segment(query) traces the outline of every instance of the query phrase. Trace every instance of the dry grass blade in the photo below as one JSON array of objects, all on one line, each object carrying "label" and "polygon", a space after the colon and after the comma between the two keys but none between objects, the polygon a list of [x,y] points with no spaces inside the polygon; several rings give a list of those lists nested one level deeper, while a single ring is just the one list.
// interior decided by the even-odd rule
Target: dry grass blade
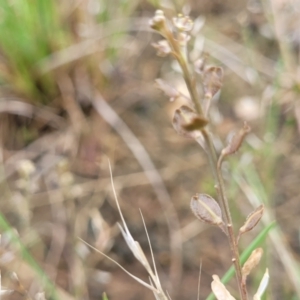
[{"label": "dry grass blade", "polygon": [[[122,213],[118,200],[116,192],[114,185],[111,166],[109,161],[109,167],[112,187],[115,199],[118,209],[123,225],[124,229],[119,225],[123,236],[128,246],[136,258],[145,268],[150,276],[151,279],[154,283],[155,288],[160,292],[156,294],[160,299],[164,299],[168,298],[164,294],[161,285],[157,272],[153,254],[151,245],[147,230],[146,231],[147,238],[150,246],[151,252],[154,268],[154,273],[143,251],[138,242],[134,240],[128,228]],[[143,217],[142,216],[143,223],[146,229]]]},{"label": "dry grass blade", "polygon": [[60,67],[85,57],[106,50],[107,45],[103,44],[103,40],[114,34],[122,29],[122,32],[135,31],[150,31],[148,24],[148,19],[144,18],[128,18],[126,19],[120,19],[108,22],[107,22],[101,26],[93,26],[90,30],[90,35],[88,38],[81,41],[76,44],[70,46],[61,50],[55,52],[39,61],[35,66],[38,73],[42,75],[50,72]]},{"label": "dry grass blade", "polygon": [[[112,187],[114,196],[116,203],[123,225],[123,228],[120,224],[119,227],[126,242],[131,251],[135,257],[144,267],[148,273],[150,277],[150,285],[140,279],[129,272],[118,263],[114,260],[89,244],[80,239],[82,241],[91,248],[100,253],[110,260],[116,264],[129,275],[138,282],[149,289],[153,291],[156,299],[162,300],[166,300],[169,298],[165,294],[162,288],[157,272],[155,264],[151,245],[147,230],[146,231],[147,237],[149,242],[154,268],[154,273],[143,251],[138,242],[134,240],[128,228],[120,207],[115,188],[114,187],[112,172],[110,162],[109,163],[109,167]],[[142,216],[144,226],[146,227]]]},{"label": "dry grass blade", "polygon": [[269,273],[267,268],[265,272],[265,273],[260,283],[257,293],[254,295],[253,300],[260,300],[268,285],[269,279]]},{"label": "dry grass blade", "polygon": [[202,265],[202,260],[201,260],[199,269],[199,273],[198,286],[197,296],[197,300],[200,300],[200,293],[201,279]]},{"label": "dry grass blade", "polygon": [[151,290],[157,293],[159,293],[159,291],[154,287],[143,281],[139,278],[135,276],[128,271],[121,265],[117,262],[105,254],[82,239],[80,238],[78,238],[79,240],[90,248],[99,253],[114,263],[118,266],[126,273],[135,280],[142,285]]},{"label": "dry grass blade", "polygon": [[152,261],[154,269],[154,275],[157,280],[156,285],[161,289],[162,289],[160,281],[158,275],[155,261],[153,253],[153,251],[150,240],[149,236],[144,219],[143,215],[142,214],[141,209],[140,212],[142,219],[145,230],[147,237],[148,242],[151,254]]},{"label": "dry grass blade", "polygon": [[98,93],[92,103],[96,111],[100,114],[102,118],[110,124],[118,133],[132,152],[142,167],[158,198],[163,209],[166,213],[168,220],[168,225],[171,241],[171,253],[172,257],[170,271],[170,277],[173,288],[173,290],[177,288],[180,281],[182,266],[182,243],[180,233],[180,227],[176,211],[173,205],[168,192],[159,173],[155,167],[149,155],[144,147],[132,132],[127,125],[115,112],[102,97],[100,93]]},{"label": "dry grass blade", "polygon": [[[212,29],[207,26],[204,27],[203,33],[205,37],[214,36],[214,40],[207,38],[205,40],[206,51],[219,60],[230,69],[234,72],[240,77],[247,82],[249,82],[249,77],[248,79],[247,72],[253,66],[248,61],[248,56],[250,51],[252,57],[256,57],[255,61],[251,61],[254,65],[255,70],[257,70],[261,73],[273,78],[276,74],[275,69],[275,62],[268,58],[242,45],[227,37],[220,32]],[[222,46],[222,45],[226,45],[226,48]]]}]

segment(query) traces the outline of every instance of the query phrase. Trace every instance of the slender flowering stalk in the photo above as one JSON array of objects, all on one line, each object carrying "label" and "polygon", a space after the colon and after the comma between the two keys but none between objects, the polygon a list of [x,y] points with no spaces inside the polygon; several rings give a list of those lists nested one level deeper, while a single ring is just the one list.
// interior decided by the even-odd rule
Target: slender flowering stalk
[{"label": "slender flowering stalk", "polygon": [[[173,126],[178,133],[185,136],[193,138],[203,146],[208,157],[215,182],[221,211],[215,201],[209,195],[199,194],[192,197],[191,204],[191,208],[196,217],[200,220],[209,224],[219,226],[227,236],[236,273],[240,296],[242,300],[248,299],[245,283],[245,278],[243,281],[242,269],[239,258],[238,241],[234,232],[228,201],[225,194],[225,187],[221,169],[222,163],[225,157],[234,153],[238,150],[241,145],[246,134],[250,131],[250,127],[245,123],[243,128],[233,137],[227,147],[223,150],[218,158],[217,152],[214,145],[212,137],[206,125],[209,125],[209,110],[212,98],[221,89],[223,78],[223,68],[211,66],[206,68],[205,61],[200,59],[195,63],[196,71],[201,75],[204,98],[202,102],[198,91],[194,73],[188,58],[188,53],[186,45],[190,38],[188,34],[192,29],[193,23],[189,17],[180,15],[173,19],[173,27],[170,27],[162,11],[158,10],[149,25],[166,39],[156,44],[164,46],[159,48],[154,44],[160,56],[163,50],[164,56],[170,54],[175,58],[181,67],[182,73],[189,92],[190,99],[193,104],[193,108],[184,105],[175,111],[173,122]],[[172,90],[171,98],[176,99],[176,93]],[[170,96],[170,89],[168,85],[164,83],[163,86],[168,86],[168,90],[166,94]],[[250,228],[245,225],[250,230],[257,224],[253,222],[254,226]],[[213,283],[214,287],[220,285]],[[258,223],[260,218],[256,218]],[[225,220],[221,219],[222,215]],[[260,209],[261,213],[264,209]]]}]

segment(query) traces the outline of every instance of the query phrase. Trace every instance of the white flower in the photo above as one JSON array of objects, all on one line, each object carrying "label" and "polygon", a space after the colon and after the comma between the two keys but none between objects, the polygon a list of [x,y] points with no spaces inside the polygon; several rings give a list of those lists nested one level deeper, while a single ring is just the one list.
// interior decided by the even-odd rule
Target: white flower
[{"label": "white flower", "polygon": [[180,31],[187,32],[191,31],[193,27],[193,22],[190,18],[189,16],[184,16],[181,14],[180,14],[175,18],[173,18],[173,23],[176,28]]}]

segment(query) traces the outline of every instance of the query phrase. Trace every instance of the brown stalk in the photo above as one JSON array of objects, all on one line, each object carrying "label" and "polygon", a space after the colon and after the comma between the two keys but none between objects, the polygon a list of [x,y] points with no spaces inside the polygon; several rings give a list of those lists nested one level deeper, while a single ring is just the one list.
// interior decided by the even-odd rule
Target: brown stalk
[{"label": "brown stalk", "polygon": [[[234,265],[239,289],[240,296],[242,300],[248,300],[247,292],[242,283],[242,274],[239,256],[239,252],[233,228],[231,215],[229,207],[228,201],[225,195],[225,190],[224,183],[221,171],[221,164],[218,165],[216,150],[211,136],[209,132],[205,127],[201,131],[203,135],[208,157],[213,174],[214,179],[216,183],[220,205],[225,218],[225,222],[227,229],[227,235],[232,257],[232,261]],[[188,64],[181,50],[177,40],[174,38],[173,34],[169,29],[165,27],[164,36],[168,41],[173,51],[175,57],[181,67],[186,84],[196,111],[201,117],[206,117],[208,108],[205,109],[205,115],[203,109],[200,103],[200,98],[195,85],[195,81],[189,70]]]},{"label": "brown stalk", "polygon": [[242,300],[247,300],[247,294],[246,290],[242,288],[242,275],[238,247],[236,243],[236,238],[233,229],[232,220],[229,206],[228,201],[225,195],[225,188],[223,179],[221,171],[221,163],[218,168],[216,151],[211,137],[207,130],[201,130],[207,146],[207,152],[209,159],[211,167],[217,187],[219,201],[221,205],[222,211],[224,213],[226,228],[227,226],[227,235],[230,248],[232,256],[232,261],[234,265],[240,294]]}]

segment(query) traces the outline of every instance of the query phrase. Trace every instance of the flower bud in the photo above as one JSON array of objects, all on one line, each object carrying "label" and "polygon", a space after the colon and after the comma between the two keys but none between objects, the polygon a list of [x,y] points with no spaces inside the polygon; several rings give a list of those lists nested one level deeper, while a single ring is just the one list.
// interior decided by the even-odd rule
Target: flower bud
[{"label": "flower bud", "polygon": [[149,24],[151,28],[157,31],[162,32],[163,32],[166,26],[166,19],[162,10],[156,10],[154,17],[149,21]]}]

